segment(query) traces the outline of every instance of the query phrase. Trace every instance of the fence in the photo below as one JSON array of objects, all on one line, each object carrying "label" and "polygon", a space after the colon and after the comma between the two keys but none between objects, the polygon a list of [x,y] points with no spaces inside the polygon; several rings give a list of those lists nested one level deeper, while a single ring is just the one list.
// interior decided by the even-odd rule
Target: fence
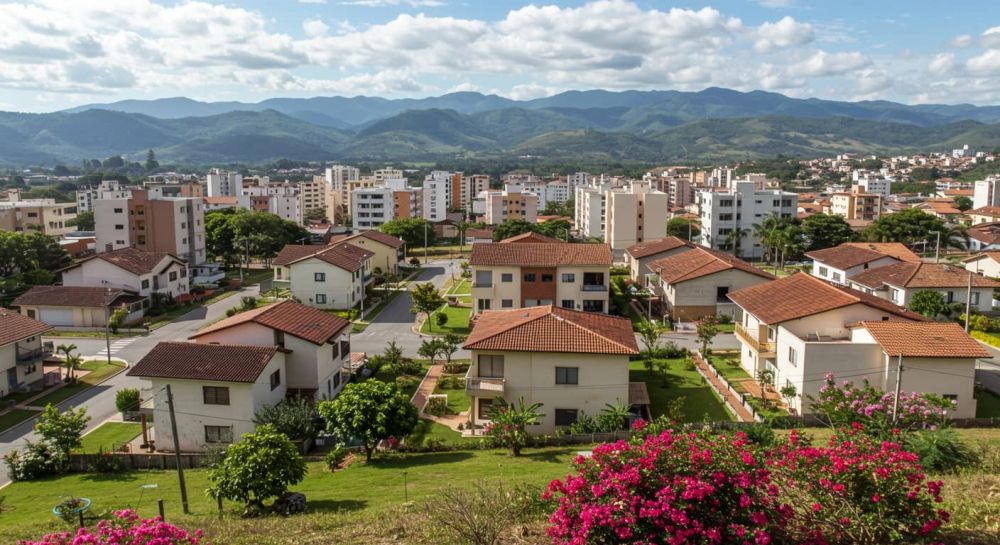
[{"label": "fence", "polygon": [[[736,390],[719,372],[707,359],[702,356],[698,350],[695,350],[695,355],[703,361],[709,368],[712,372],[715,378],[719,380],[734,397],[740,400],[741,406],[750,413],[755,422],[764,422],[763,417],[757,413],[755,409],[745,400],[745,394]],[[718,390],[716,386],[699,366],[695,364],[695,369],[705,380],[712,389],[715,390],[729,411],[734,415],[738,415],[737,411],[731,404],[729,400],[729,396]]]}]

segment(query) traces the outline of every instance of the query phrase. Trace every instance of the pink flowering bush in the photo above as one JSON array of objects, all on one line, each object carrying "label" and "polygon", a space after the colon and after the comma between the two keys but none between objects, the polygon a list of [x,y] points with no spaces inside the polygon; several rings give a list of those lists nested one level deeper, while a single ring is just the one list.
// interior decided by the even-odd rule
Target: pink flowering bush
[{"label": "pink flowering bush", "polygon": [[779,487],[781,500],[794,509],[793,523],[786,526],[793,542],[810,545],[843,544],[877,544],[897,542],[915,543],[933,538],[942,524],[948,520],[948,513],[936,507],[941,501],[941,482],[926,481],[916,455],[905,451],[896,443],[876,441],[858,432],[831,439],[826,447],[815,447],[801,443],[793,430],[788,442],[770,451],[768,465],[772,470],[772,482]]},{"label": "pink flowering bush", "polygon": [[51,534],[44,537],[39,541],[22,541],[20,545],[208,545],[201,541],[202,533],[199,529],[192,533],[161,521],[159,517],[151,519],[140,519],[133,510],[114,511],[112,519],[99,521],[93,532],[86,528],[80,528],[75,535],[68,533]]},{"label": "pink flowering bush", "polygon": [[948,401],[931,395],[901,392],[898,405],[898,416],[894,422],[893,415],[894,393],[881,391],[871,386],[866,382],[860,387],[849,381],[844,381],[838,385],[832,374],[826,374],[826,383],[820,390],[819,399],[811,399],[814,411],[825,416],[830,426],[836,429],[847,428],[862,430],[865,434],[882,439],[891,439],[900,433],[937,425],[944,422],[950,405]]},{"label": "pink flowering bush", "polygon": [[606,543],[644,544],[657,543],[742,543],[766,545],[780,534],[791,509],[779,504],[776,487],[770,483],[770,471],[754,457],[754,450],[741,433],[732,437],[677,433],[667,430],[631,444],[624,441],[595,447],[592,458],[579,457],[575,462],[577,473],[551,483],[544,497],[556,499],[558,506],[550,519],[549,534],[557,545],[576,545]]},{"label": "pink flowering bush", "polygon": [[528,427],[537,423],[543,415],[539,413],[540,403],[527,404],[522,396],[516,404],[508,404],[501,398],[497,398],[496,404],[489,414],[490,423],[485,426],[484,433],[497,446],[509,449],[511,456],[519,456],[523,448],[527,446],[530,438]]}]

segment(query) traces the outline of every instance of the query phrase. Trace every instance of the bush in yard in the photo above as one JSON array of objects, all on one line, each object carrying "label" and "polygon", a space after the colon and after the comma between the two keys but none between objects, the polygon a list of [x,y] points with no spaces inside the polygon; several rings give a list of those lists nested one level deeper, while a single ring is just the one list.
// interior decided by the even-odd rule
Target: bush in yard
[{"label": "bush in yard", "polygon": [[771,493],[769,471],[755,457],[752,447],[740,433],[730,437],[677,433],[666,430],[631,443],[623,441],[595,446],[591,458],[578,457],[575,462],[575,473],[550,484],[545,498],[556,498],[558,506],[551,516],[548,532],[556,545],[683,543],[768,543],[780,534],[789,512]]},{"label": "bush in yard", "polygon": [[793,519],[787,528],[791,542],[810,545],[916,543],[932,539],[949,515],[935,505],[941,502],[940,481],[926,481],[917,456],[904,450],[896,443],[878,441],[855,431],[832,437],[826,447],[814,447],[800,441],[793,429],[786,444],[769,452],[768,466],[772,471],[772,478],[782,502],[794,511]]},{"label": "bush in yard", "polygon": [[495,403],[490,412],[490,422],[484,429],[485,434],[491,438],[493,443],[504,448],[509,448],[512,456],[519,456],[521,451],[527,444],[530,437],[528,433],[528,426],[535,424],[543,415],[537,411],[541,407],[540,403],[526,404],[522,396],[516,406],[512,404],[507,404],[503,398],[497,398]]},{"label": "bush in yard", "polygon": [[424,510],[429,520],[454,542],[475,545],[493,545],[499,541],[502,534],[515,524],[530,517],[535,502],[528,499],[532,497],[537,498],[537,494],[530,494],[518,489],[505,490],[502,483],[492,484],[484,482],[477,482],[472,490],[455,487],[444,488],[436,494],[435,500],[425,504]]},{"label": "bush in yard", "polygon": [[191,545],[205,545],[201,530],[190,532],[162,521],[158,518],[148,519],[140,519],[134,511],[130,510],[113,511],[111,517],[100,520],[93,531],[84,527],[72,534],[67,532],[46,535],[39,541],[23,541],[21,545]]},{"label": "bush in yard", "polygon": [[140,405],[140,391],[135,388],[123,388],[116,391],[115,399],[116,409],[120,412],[138,411]]},{"label": "bush in yard", "polygon": [[441,416],[449,414],[448,401],[446,397],[430,397],[427,402],[424,408],[424,412],[436,416]]},{"label": "bush in yard", "polygon": [[17,481],[26,481],[61,473],[66,470],[68,462],[68,453],[56,447],[49,441],[44,439],[36,442],[27,442],[24,448],[12,451],[4,455],[4,461],[8,468],[8,473],[11,479]]},{"label": "bush in yard", "polygon": [[104,451],[103,447],[100,448],[94,461],[90,465],[89,470],[93,472],[102,473],[119,473],[124,471],[128,468],[125,461],[122,457],[113,455],[111,452]]},{"label": "bush in yard", "polygon": [[304,397],[293,397],[284,399],[275,405],[264,405],[254,416],[254,424],[271,424],[280,433],[295,441],[314,439],[318,432],[313,421],[316,411],[312,403]]},{"label": "bush in yard", "polygon": [[327,423],[328,430],[336,434],[343,440],[354,438],[362,441],[365,451],[366,461],[370,461],[375,448],[380,441],[395,437],[402,437],[410,433],[417,423],[417,410],[409,401],[394,385],[375,380],[369,380],[364,382],[348,383],[334,400],[321,402],[318,407],[319,413]]},{"label": "bush in yard", "polygon": [[918,431],[907,435],[903,438],[903,443],[907,450],[917,455],[923,468],[929,471],[938,472],[954,472],[962,468],[972,466],[978,462],[978,457],[968,446],[964,444],[956,431],[948,428],[939,428]]},{"label": "bush in yard", "polygon": [[229,446],[221,463],[209,469],[210,486],[206,492],[212,498],[222,498],[243,503],[247,506],[246,514],[251,515],[260,513],[266,500],[280,496],[286,492],[289,486],[301,482],[306,474],[306,465],[294,444],[271,424],[263,424],[251,433],[245,434],[240,441]]},{"label": "bush in yard", "polygon": [[324,457],[324,462],[329,470],[332,471],[336,470],[347,457],[350,452],[341,444],[337,444],[334,448],[328,451]]},{"label": "bush in yard", "polygon": [[448,315],[443,312],[438,312],[435,316],[435,324],[440,327],[442,327],[446,325],[448,321]]},{"label": "bush in yard", "polygon": [[91,418],[87,414],[87,409],[82,407],[75,410],[72,406],[62,413],[54,405],[48,404],[39,416],[33,430],[53,447],[68,455],[71,450],[82,446],[81,440],[82,434]]}]

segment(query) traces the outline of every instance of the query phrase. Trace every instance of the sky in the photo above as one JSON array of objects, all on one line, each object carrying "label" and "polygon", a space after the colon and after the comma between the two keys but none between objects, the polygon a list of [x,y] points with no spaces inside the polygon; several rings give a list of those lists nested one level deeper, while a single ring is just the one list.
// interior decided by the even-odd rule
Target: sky
[{"label": "sky", "polygon": [[147,0],[0,0],[0,110],[46,112],[91,103],[184,96],[207,101],[257,101],[273,97],[345,96],[424,97],[459,91],[475,91],[519,99],[537,98],[573,89],[669,89],[695,91],[710,87],[773,91],[791,96],[846,100],[884,99],[907,103],[947,103],[1000,104],[1000,2],[993,0],[720,0],[705,2],[637,0],[520,1],[498,0],[248,0],[227,2]]}]

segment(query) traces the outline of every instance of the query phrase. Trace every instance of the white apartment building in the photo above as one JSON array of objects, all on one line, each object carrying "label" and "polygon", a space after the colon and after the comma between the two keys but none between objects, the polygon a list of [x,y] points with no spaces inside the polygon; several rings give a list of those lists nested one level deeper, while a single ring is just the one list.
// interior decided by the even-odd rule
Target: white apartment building
[{"label": "white apartment building", "polygon": [[669,218],[669,198],[667,194],[653,189],[652,182],[632,180],[622,185],[603,184],[576,188],[575,215],[576,225],[583,237],[598,237],[610,244],[617,260],[623,258],[626,248],[645,241],[662,238],[666,233],[666,225]]},{"label": "white apartment building", "polygon": [[337,221],[350,213],[348,202],[350,198],[350,192],[349,183],[360,180],[360,170],[356,167],[341,165],[333,165],[325,170],[325,180],[327,195],[326,199],[327,209],[327,218],[333,221]]},{"label": "white apartment building", "polygon": [[204,199],[200,197],[184,198],[165,198],[147,190],[133,190],[130,198],[112,199],[100,199],[94,202],[96,237],[96,249],[97,253],[131,247],[150,252],[163,252],[175,255],[185,260],[192,266],[205,263],[205,250]]},{"label": "white apartment building", "polygon": [[502,190],[488,190],[481,193],[484,203],[485,223],[492,225],[496,225],[508,220],[522,220],[536,224],[539,206],[539,199],[536,194],[526,191],[515,185],[508,185]]},{"label": "white apartment building", "polygon": [[446,171],[433,171],[425,177],[423,188],[423,210],[424,218],[432,222],[444,221],[452,205],[453,197],[453,174]]},{"label": "white apartment building", "polygon": [[211,197],[228,196],[238,196],[242,193],[243,183],[243,176],[239,173],[227,171],[223,171],[219,169],[213,169],[206,175],[206,182],[207,196]]},{"label": "white apartment building", "polygon": [[605,194],[601,187],[585,186],[578,186],[574,192],[574,224],[580,235],[585,238],[594,237],[598,238],[603,237],[605,225],[605,211],[606,207]]},{"label": "white apartment building", "polygon": [[991,207],[995,207],[1000,206],[1000,195],[997,190],[1000,183],[1000,177],[990,176],[983,180],[975,181],[973,203],[974,208]]},{"label": "white apartment building", "polygon": [[272,183],[265,177],[258,181],[257,185],[245,185],[238,197],[238,207],[254,211],[265,211],[276,215],[286,220],[294,222],[300,225],[304,224],[302,202],[298,187],[288,182],[282,183],[278,182]]},{"label": "white apartment building", "polygon": [[892,181],[884,178],[860,177],[856,180],[856,184],[862,193],[880,195],[883,201],[888,200],[891,194],[891,185]]},{"label": "white apartment building", "polygon": [[715,191],[706,190],[699,192],[701,227],[699,244],[715,249],[730,250],[730,234],[736,230],[742,230],[739,257],[756,258],[762,257],[763,251],[759,237],[755,236],[753,226],[760,223],[772,213],[784,218],[792,218],[796,216],[798,207],[797,194],[780,190],[758,189],[755,182],[747,180],[736,180],[730,189]]},{"label": "white apartment building", "polygon": [[412,217],[421,217],[422,200],[423,190],[419,188],[412,188],[408,186],[405,179],[389,179],[381,186],[356,189],[352,191],[351,204],[352,226],[355,232],[359,232],[377,229],[383,224],[395,218]]},{"label": "white apartment building", "polygon": [[93,212],[93,201],[101,199],[112,199],[129,198],[131,195],[131,190],[127,188],[122,188],[118,180],[103,180],[98,187],[90,187],[76,191],[77,203],[77,212]]}]

